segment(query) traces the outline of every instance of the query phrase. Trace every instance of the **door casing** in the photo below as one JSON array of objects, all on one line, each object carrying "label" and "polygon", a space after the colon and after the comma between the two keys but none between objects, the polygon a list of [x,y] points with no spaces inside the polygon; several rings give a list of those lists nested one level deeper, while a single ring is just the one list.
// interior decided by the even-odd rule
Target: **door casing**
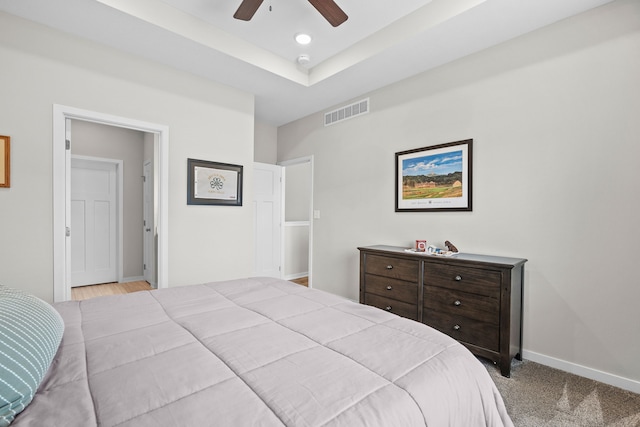
[{"label": "door casing", "polygon": [[70,150],[66,150],[66,141],[68,139],[67,120],[81,120],[146,132],[154,134],[155,148],[158,153],[158,184],[158,208],[157,223],[158,241],[157,266],[157,288],[168,288],[168,158],[169,130],[168,126],[61,105],[53,104],[53,136],[52,141],[53,175],[53,302],[66,301],[70,299],[70,248],[67,227],[69,227],[70,181]]},{"label": "door casing", "polygon": [[152,288],[156,288],[155,277],[155,266],[156,262],[153,255],[154,253],[155,230],[153,190],[154,184],[153,163],[150,159],[143,162],[143,175],[144,179],[143,186],[143,267],[143,278],[150,284]]}]

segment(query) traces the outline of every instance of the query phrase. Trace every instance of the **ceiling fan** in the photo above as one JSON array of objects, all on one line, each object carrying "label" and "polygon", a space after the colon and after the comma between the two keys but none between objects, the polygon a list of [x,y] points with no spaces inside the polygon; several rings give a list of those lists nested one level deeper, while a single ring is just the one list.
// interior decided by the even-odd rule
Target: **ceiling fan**
[{"label": "ceiling fan", "polygon": [[[337,27],[348,19],[348,17],[342,9],[332,0],[308,0],[318,11],[333,27]],[[233,16],[237,19],[246,21],[250,21],[264,0],[243,0],[239,7]]]}]

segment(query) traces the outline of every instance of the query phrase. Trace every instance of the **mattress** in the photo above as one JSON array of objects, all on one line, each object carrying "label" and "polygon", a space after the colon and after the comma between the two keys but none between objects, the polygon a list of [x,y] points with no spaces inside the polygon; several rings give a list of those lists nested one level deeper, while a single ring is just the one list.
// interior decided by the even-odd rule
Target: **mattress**
[{"label": "mattress", "polygon": [[61,344],[48,371],[29,406],[14,419],[12,426],[235,426],[512,426],[501,397],[484,366],[465,348],[449,337],[425,325],[321,291],[306,288],[287,281],[270,278],[250,278],[53,304],[66,325]]}]

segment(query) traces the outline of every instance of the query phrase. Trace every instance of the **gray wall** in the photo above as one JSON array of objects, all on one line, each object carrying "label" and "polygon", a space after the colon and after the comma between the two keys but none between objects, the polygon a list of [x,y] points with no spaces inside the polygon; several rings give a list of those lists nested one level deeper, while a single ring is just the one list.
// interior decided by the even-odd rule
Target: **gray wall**
[{"label": "gray wall", "polygon": [[289,279],[303,277],[309,275],[309,232],[311,193],[311,162],[307,162],[285,166],[285,231],[284,235],[285,245],[284,253],[285,261],[284,278]]},{"label": "gray wall", "polygon": [[[358,299],[358,245],[387,244],[409,247],[417,237],[438,245],[449,239],[462,251],[527,258],[524,297],[524,339],[525,357],[576,369],[587,368],[594,376],[604,371],[610,378],[621,377],[640,391],[640,345],[637,328],[640,323],[640,283],[637,276],[640,197],[639,139],[640,128],[640,1],[620,0],[370,94],[371,114],[324,128],[322,112],[278,128],[278,161],[314,155],[314,208],[322,211],[321,219],[314,221],[314,287]],[[394,213],[394,152],[473,137],[473,213]]]},{"label": "gray wall", "polygon": [[311,183],[310,178],[311,162],[297,164],[285,166],[285,190],[286,194],[285,201],[285,221],[309,221],[310,213],[310,193]]},{"label": "gray wall", "polygon": [[[22,289],[48,301],[53,300],[52,155],[52,111],[55,104],[169,126],[168,163],[168,286],[182,285],[249,276],[253,270],[253,254],[245,248],[253,246],[252,173],[254,130],[254,102],[253,95],[87,41],[0,12],[0,29],[11,37],[0,37],[0,56],[8,66],[0,67],[1,96],[0,101],[0,134],[11,136],[12,172],[11,189],[0,189],[0,282]],[[186,206],[187,158],[192,158],[244,165],[244,203],[242,207]]]},{"label": "gray wall", "polygon": [[276,164],[277,160],[277,127],[267,124],[259,122],[256,122],[254,132],[254,161],[257,162],[271,164]]},{"label": "gray wall", "polygon": [[145,133],[137,131],[78,120],[72,120],[71,129],[72,143],[71,154],[123,160],[123,280],[133,278],[139,281],[143,274],[143,182],[142,184]]}]

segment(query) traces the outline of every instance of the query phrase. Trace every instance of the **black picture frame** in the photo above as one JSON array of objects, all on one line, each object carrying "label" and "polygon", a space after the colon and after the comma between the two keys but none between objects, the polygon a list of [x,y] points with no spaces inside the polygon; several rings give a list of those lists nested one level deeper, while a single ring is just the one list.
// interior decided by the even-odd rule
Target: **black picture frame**
[{"label": "black picture frame", "polygon": [[187,205],[210,205],[233,206],[242,206],[243,166],[239,165],[208,161],[188,158],[187,187]]},{"label": "black picture frame", "polygon": [[404,151],[395,153],[395,212],[402,212],[472,211],[472,157],[473,139],[457,141]]}]

